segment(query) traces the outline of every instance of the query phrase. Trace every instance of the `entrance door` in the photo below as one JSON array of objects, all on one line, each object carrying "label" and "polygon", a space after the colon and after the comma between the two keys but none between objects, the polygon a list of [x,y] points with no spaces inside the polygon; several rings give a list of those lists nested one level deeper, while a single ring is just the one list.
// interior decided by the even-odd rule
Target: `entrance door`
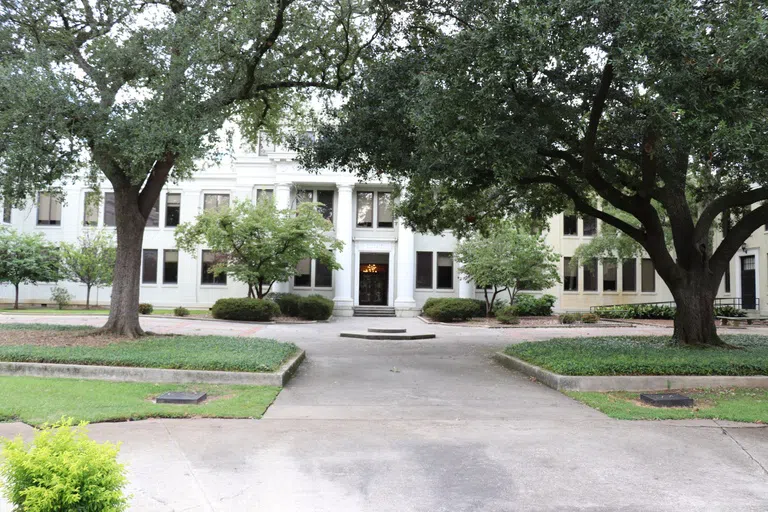
[{"label": "entrance door", "polygon": [[369,305],[388,306],[388,290],[389,278],[388,271],[389,255],[386,253],[361,253],[360,258],[359,281],[359,305]]},{"label": "entrance door", "polygon": [[755,270],[755,255],[749,256],[741,256],[741,309],[756,309],[756,293]]}]

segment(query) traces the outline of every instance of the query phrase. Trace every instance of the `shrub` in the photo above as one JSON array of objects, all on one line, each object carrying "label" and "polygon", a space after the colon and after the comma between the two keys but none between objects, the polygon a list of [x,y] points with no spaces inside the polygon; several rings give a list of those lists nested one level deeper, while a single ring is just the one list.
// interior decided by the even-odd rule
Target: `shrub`
[{"label": "shrub", "polygon": [[56,286],[51,289],[51,300],[55,302],[60,310],[69,305],[72,299],[72,296],[66,288],[58,286]]},{"label": "shrub", "polygon": [[424,314],[434,320],[442,322],[457,322],[464,321],[477,316],[478,309],[476,302],[472,299],[446,298],[425,305]]},{"label": "shrub", "polygon": [[138,310],[140,314],[147,315],[151,314],[153,311],[153,305],[149,303],[140,303],[138,307]]},{"label": "shrub", "polygon": [[559,322],[562,324],[571,324],[575,323],[579,320],[580,316],[580,315],[572,313],[566,313],[559,316]]},{"label": "shrub", "polygon": [[719,306],[714,308],[714,316],[739,317],[746,317],[747,315],[746,311],[737,308],[733,306]]},{"label": "shrub", "polygon": [[273,294],[270,294],[268,298],[274,301],[279,307],[282,314],[286,316],[296,317],[299,316],[299,303],[301,296],[289,293],[277,293]]},{"label": "shrub", "polygon": [[598,322],[600,317],[596,314],[592,313],[586,313],[581,316],[581,321],[586,324],[593,324]]},{"label": "shrub", "polygon": [[517,308],[514,306],[506,306],[496,311],[496,317],[501,323],[506,324],[515,324],[515,325],[520,323],[520,319],[517,312]]},{"label": "shrub", "polygon": [[596,308],[596,312],[600,317],[607,318],[623,318],[646,319],[673,319],[676,311],[674,307],[667,305],[645,304],[629,304]]},{"label": "shrub", "polygon": [[301,318],[309,320],[325,320],[331,317],[334,307],[334,303],[332,300],[320,295],[312,295],[305,297],[300,297],[298,304],[298,314]]},{"label": "shrub", "polygon": [[270,321],[272,318],[280,313],[280,308],[275,302],[268,300],[252,298],[224,298],[216,301],[211,311],[213,318],[229,320],[254,321]]},{"label": "shrub", "polygon": [[190,315],[190,311],[187,308],[183,307],[178,307],[174,309],[174,315],[177,316],[181,317],[185,317]]},{"label": "shrub", "polygon": [[11,440],[3,439],[3,459],[0,465],[0,474],[4,479],[3,494],[17,509],[32,512],[49,512],[69,510],[88,511],[122,511],[127,509],[127,498],[123,492],[123,488],[127,481],[124,466],[116,461],[120,446],[109,443],[100,444],[88,438],[84,422],[74,428],[72,419],[62,419],[59,423],[44,427],[35,436],[30,444],[26,445],[21,437]]},{"label": "shrub", "polygon": [[520,316],[551,316],[553,308],[556,301],[556,297],[551,295],[546,294],[538,298],[529,294],[520,294],[515,299],[514,305],[517,309]]},{"label": "shrub", "polygon": [[486,317],[486,305],[484,300],[464,298],[433,298],[435,297],[427,299],[422,308],[422,312],[428,316],[427,310],[433,306],[448,303],[452,304],[460,302],[466,305],[471,311],[470,317]]}]

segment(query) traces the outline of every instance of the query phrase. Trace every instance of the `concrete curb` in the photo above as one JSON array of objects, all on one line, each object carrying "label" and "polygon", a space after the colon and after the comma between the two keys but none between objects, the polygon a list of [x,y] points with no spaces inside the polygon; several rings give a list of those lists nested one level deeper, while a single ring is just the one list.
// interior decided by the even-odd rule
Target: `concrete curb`
[{"label": "concrete curb", "polygon": [[468,325],[457,322],[456,323],[442,322],[435,322],[421,316],[417,316],[418,319],[427,324],[455,327],[482,328],[493,329],[541,329],[546,328],[555,329],[563,328],[567,329],[590,328],[609,328],[630,327],[634,327],[637,325],[631,324],[616,325],[594,324],[581,324],[577,325],[569,324],[544,325],[532,326],[510,325],[499,325],[495,326],[483,325]]},{"label": "concrete curb", "polygon": [[42,363],[12,362],[0,362],[0,375],[65,378],[129,382],[168,383],[184,384],[195,383],[273,386],[285,386],[307,355],[301,350],[283,364],[277,372],[270,373],[188,370],[112,366]]},{"label": "concrete curb", "polygon": [[529,376],[554,389],[561,391],[590,391],[594,392],[617,391],[663,391],[671,389],[710,388],[721,387],[754,388],[768,388],[768,376],[676,376],[672,375],[650,376],[580,376],[562,375],[554,373],[498,351],[493,356],[494,360],[506,368],[517,371]]}]

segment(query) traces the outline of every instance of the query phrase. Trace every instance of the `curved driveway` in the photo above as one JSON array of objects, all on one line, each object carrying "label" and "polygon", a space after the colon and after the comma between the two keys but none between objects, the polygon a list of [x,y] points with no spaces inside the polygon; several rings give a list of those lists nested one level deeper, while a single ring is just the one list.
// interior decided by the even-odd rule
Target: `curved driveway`
[{"label": "curved driveway", "polygon": [[[433,512],[539,510],[768,510],[768,431],[760,427],[720,424],[713,421],[667,422],[629,422],[613,420],[552,390],[494,364],[489,355],[508,343],[559,336],[671,332],[664,328],[514,329],[498,330],[425,325],[416,319],[341,319],[327,324],[263,325],[143,317],[144,329],[159,332],[270,337],[295,343],[307,350],[308,359],[262,420],[164,420],[92,425],[93,436],[123,442],[122,455],[129,466],[134,510],[267,511],[418,511]],[[413,332],[437,332],[435,341],[387,342],[338,338],[341,330],[363,330],[371,326],[406,327]],[[0,315],[0,322],[48,322],[99,325],[103,317],[40,317]],[[21,424],[0,425],[0,435],[31,431]]]}]

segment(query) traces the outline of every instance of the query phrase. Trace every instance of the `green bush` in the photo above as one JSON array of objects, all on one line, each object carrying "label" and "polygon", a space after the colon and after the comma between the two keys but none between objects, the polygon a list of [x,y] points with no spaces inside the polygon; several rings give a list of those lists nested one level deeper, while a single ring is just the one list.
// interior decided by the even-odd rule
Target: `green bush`
[{"label": "green bush", "polygon": [[714,308],[714,316],[737,317],[746,317],[747,315],[746,311],[736,308],[733,306],[719,306]]},{"label": "green bush", "polygon": [[66,306],[69,305],[72,299],[72,296],[65,287],[56,286],[51,289],[51,299],[58,305],[58,309],[61,310]]},{"label": "green bush", "polygon": [[496,311],[496,317],[500,323],[507,324],[513,324],[515,325],[520,323],[520,319],[515,306],[506,306]]},{"label": "green bush", "polygon": [[153,305],[149,303],[140,303],[138,307],[138,310],[140,314],[147,315],[151,314],[153,311]]},{"label": "green bush", "polygon": [[289,293],[276,293],[274,294],[270,294],[268,298],[269,298],[278,304],[278,305],[283,316],[298,317],[299,315],[299,302],[302,297],[298,295]]},{"label": "green bush", "polygon": [[431,303],[427,302],[423,311],[426,316],[434,320],[442,322],[461,322],[477,316],[478,309],[476,302],[472,299],[447,298],[445,299],[439,299]]},{"label": "green bush", "polygon": [[625,304],[627,305],[608,306],[596,308],[595,311],[601,318],[621,318],[644,319],[674,319],[676,311],[674,307],[667,305],[643,304]]},{"label": "green bush", "polygon": [[581,321],[586,324],[591,324],[598,323],[599,319],[599,315],[592,313],[586,313],[581,316]]},{"label": "green bush", "polygon": [[562,324],[573,324],[579,321],[581,315],[572,313],[567,313],[559,316],[559,322]]},{"label": "green bush", "polygon": [[268,300],[252,298],[225,298],[217,300],[212,309],[212,316],[217,319],[251,321],[269,321],[280,313],[280,308],[275,302]]},{"label": "green bush", "polygon": [[551,316],[553,308],[556,301],[556,297],[551,295],[545,294],[538,298],[529,294],[520,294],[515,299],[514,305],[517,309],[519,316]]},{"label": "green bush", "polygon": [[174,315],[177,316],[181,317],[185,317],[190,315],[190,311],[187,308],[183,307],[178,307],[174,309]]},{"label": "green bush", "polygon": [[422,308],[422,312],[428,316],[427,311],[430,308],[437,305],[446,304],[452,304],[461,303],[466,305],[465,307],[470,309],[471,313],[470,317],[486,317],[486,305],[484,300],[464,298],[454,298],[450,297],[446,298],[433,298],[435,297],[427,299]]},{"label": "green bush", "polygon": [[109,443],[100,444],[88,438],[85,423],[73,427],[72,419],[63,419],[58,424],[46,426],[36,434],[33,441],[27,446],[20,436],[13,440],[4,439],[0,467],[0,475],[3,481],[3,494],[14,506],[16,510],[29,512],[88,511],[122,511],[127,509],[128,500],[122,489],[127,482],[124,466],[116,461],[120,446]]},{"label": "green bush", "polygon": [[312,295],[305,297],[300,297],[298,304],[298,316],[304,319],[311,320],[326,320],[331,317],[334,307],[334,303],[332,300],[320,295]]}]

